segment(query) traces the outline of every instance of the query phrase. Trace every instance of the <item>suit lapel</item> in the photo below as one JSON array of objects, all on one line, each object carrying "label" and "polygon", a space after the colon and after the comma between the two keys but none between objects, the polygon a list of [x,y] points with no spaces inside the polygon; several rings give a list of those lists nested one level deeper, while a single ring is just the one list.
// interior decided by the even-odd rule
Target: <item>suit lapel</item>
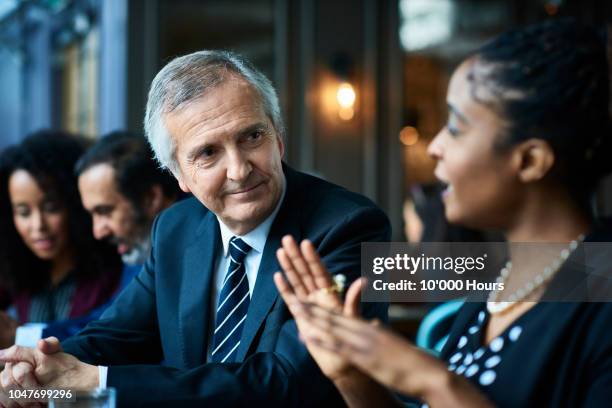
[{"label": "suit lapel", "polygon": [[183,344],[183,359],[186,367],[191,368],[206,362],[206,349],[209,330],[212,280],[218,246],[220,242],[220,235],[217,220],[213,213],[207,212],[199,227],[196,239],[185,251],[183,279],[179,301],[179,320],[180,340]]},{"label": "suit lapel", "polygon": [[291,170],[283,166],[287,181],[287,188],[283,202],[268,234],[249,308],[238,351],[237,361],[243,361],[257,333],[263,325],[265,319],[279,295],[273,280],[273,274],[281,270],[276,257],[276,251],[281,245],[281,238],[290,233],[297,241],[301,240],[301,233],[295,211],[292,210],[296,201],[295,195],[297,188],[292,180]]}]

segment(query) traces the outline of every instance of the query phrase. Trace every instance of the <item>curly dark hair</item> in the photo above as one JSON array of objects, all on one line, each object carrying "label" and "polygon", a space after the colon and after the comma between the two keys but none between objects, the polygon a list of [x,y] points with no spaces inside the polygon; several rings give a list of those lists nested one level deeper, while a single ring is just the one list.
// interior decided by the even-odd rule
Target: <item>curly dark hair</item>
[{"label": "curly dark hair", "polygon": [[10,176],[17,170],[25,170],[33,176],[42,190],[55,197],[66,208],[68,215],[69,244],[73,246],[75,257],[75,265],[74,276],[79,280],[93,280],[105,273],[113,273],[121,270],[121,261],[113,247],[106,243],[95,240],[93,236],[91,218],[82,205],[74,172],[75,164],[88,145],[86,139],[58,131],[41,131],[28,136],[21,144],[7,148],[0,156],[0,235],[3,243],[0,247],[0,280],[6,283],[11,291],[36,293],[49,285],[51,263],[38,258],[25,244],[15,228],[8,186]]},{"label": "curly dark hair", "polygon": [[542,23],[504,33],[482,47],[475,54],[475,61],[468,76],[473,98],[491,108],[507,120],[508,124],[503,135],[499,138],[498,149],[503,149],[531,138],[539,138],[547,141],[555,153],[554,176],[566,186],[581,207],[588,209],[590,199],[600,180],[612,170],[612,162],[609,157],[612,146],[609,106],[609,71],[606,46],[606,34],[595,27],[579,23],[571,19],[554,19]]}]

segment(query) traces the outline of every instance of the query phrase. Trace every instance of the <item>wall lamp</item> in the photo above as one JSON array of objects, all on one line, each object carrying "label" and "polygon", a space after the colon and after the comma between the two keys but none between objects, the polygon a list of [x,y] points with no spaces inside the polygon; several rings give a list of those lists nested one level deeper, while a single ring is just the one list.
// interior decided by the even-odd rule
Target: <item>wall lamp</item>
[{"label": "wall lamp", "polygon": [[349,56],[344,53],[336,53],[333,57],[330,64],[332,72],[334,73],[337,78],[338,82],[335,93],[337,105],[337,113],[340,119],[347,121],[351,120],[355,115],[356,90],[350,79],[352,75],[353,65]]}]

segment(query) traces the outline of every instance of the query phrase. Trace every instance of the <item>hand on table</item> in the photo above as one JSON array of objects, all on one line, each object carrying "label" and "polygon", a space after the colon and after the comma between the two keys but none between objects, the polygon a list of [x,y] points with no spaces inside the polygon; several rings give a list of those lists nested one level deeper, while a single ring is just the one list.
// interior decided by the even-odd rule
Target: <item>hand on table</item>
[{"label": "hand on table", "polygon": [[33,374],[34,368],[28,363],[19,363],[15,365],[11,363],[6,363],[4,369],[0,374],[0,382],[3,384],[9,384],[6,388],[2,385],[0,385],[0,407],[5,408],[36,408],[43,407],[43,403],[31,402],[27,403],[10,397],[9,391],[11,390],[20,391],[24,389],[38,389],[40,386]]},{"label": "hand on table", "polygon": [[15,388],[34,388],[35,383],[48,388],[79,390],[91,390],[97,388],[99,384],[98,368],[80,361],[73,356],[63,352],[59,340],[53,336],[39,341],[36,349],[17,346],[13,346],[8,349],[0,350],[0,362],[5,362],[6,366],[0,375],[0,384],[4,390]]}]

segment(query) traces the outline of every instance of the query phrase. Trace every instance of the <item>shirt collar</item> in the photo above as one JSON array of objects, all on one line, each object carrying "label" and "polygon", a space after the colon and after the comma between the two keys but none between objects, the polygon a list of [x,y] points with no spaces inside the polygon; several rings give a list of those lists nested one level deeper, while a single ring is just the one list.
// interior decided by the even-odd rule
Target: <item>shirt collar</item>
[{"label": "shirt collar", "polygon": [[[254,250],[259,253],[263,253],[268,234],[272,224],[282,204],[286,190],[286,180],[283,173],[282,182],[282,191],[278,202],[273,212],[260,224],[254,229],[242,236],[238,236]],[[217,215],[217,219],[219,223],[221,236],[223,247],[223,252],[224,258],[228,256],[229,241],[232,237],[236,236],[221,220]]]}]

